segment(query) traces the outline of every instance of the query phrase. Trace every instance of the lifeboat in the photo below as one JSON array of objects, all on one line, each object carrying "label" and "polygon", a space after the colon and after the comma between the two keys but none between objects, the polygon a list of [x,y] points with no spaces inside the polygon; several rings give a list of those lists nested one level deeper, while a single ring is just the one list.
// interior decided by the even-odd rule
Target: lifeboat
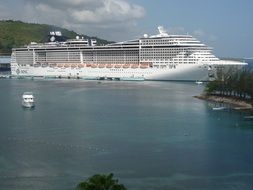
[{"label": "lifeboat", "polygon": [[91,65],[92,64],[88,63],[87,62],[86,67],[91,67]]},{"label": "lifeboat", "polygon": [[79,69],[80,68],[82,68],[86,65],[82,64],[78,64]]},{"label": "lifeboat", "polygon": [[124,63],[123,68],[129,68],[131,66],[129,64],[125,64]]},{"label": "lifeboat", "polygon": [[138,64],[133,64],[132,63],[131,68],[135,69],[138,68]]},{"label": "lifeboat", "polygon": [[142,63],[140,66],[140,68],[145,69],[149,67],[149,64],[147,63]]},{"label": "lifeboat", "polygon": [[98,68],[99,67],[100,68],[104,68],[105,66],[105,64],[99,64]]},{"label": "lifeboat", "polygon": [[53,67],[51,68],[56,67],[56,64],[55,63],[51,63],[50,62],[49,67]]},{"label": "lifeboat", "polygon": [[113,67],[117,68],[121,68],[123,66],[120,64],[118,64]]},{"label": "lifeboat", "polygon": [[114,66],[112,64],[108,64],[107,63],[106,68],[112,68]]},{"label": "lifeboat", "polygon": [[93,68],[97,68],[97,64],[91,64],[92,69]]},{"label": "lifeboat", "polygon": [[40,67],[42,65],[38,62],[33,65],[35,67]]},{"label": "lifeboat", "polygon": [[71,64],[71,68],[76,68],[77,66],[77,64]]},{"label": "lifeboat", "polygon": [[64,64],[57,64],[56,66],[60,68],[64,67]]},{"label": "lifeboat", "polygon": [[48,65],[48,63],[42,63],[41,66],[43,67],[47,67]]},{"label": "lifeboat", "polygon": [[64,64],[64,68],[66,68],[70,67],[70,64]]}]

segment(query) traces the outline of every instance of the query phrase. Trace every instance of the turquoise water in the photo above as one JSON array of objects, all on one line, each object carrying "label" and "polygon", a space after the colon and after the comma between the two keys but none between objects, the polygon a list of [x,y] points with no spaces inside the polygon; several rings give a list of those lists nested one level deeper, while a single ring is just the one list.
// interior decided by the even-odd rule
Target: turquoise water
[{"label": "turquoise water", "polygon": [[[56,190],[63,190],[74,189],[78,183],[97,173],[114,173],[115,177],[130,190],[144,189],[149,190],[167,189],[180,190],[210,190],[253,189],[253,153],[252,149],[253,135],[253,121],[244,120],[244,115],[253,115],[246,112],[242,113],[228,110],[218,111],[213,111],[210,104],[192,97],[202,92],[203,87],[192,83],[160,82],[135,82],[107,81],[100,83],[96,81],[68,80],[26,80],[6,79],[0,81],[0,98],[1,102],[0,111],[0,189],[11,190],[31,190],[35,189]],[[21,96],[24,91],[31,91],[35,93],[36,105],[34,110],[29,110],[21,108]]]}]

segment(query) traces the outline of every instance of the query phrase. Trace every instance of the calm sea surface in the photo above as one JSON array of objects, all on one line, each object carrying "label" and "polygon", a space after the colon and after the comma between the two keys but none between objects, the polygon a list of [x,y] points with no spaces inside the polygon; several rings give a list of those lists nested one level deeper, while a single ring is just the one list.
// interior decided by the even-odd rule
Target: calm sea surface
[{"label": "calm sea surface", "polygon": [[[104,82],[76,80],[32,80],[2,79],[0,85],[0,189],[9,190],[71,190],[80,182],[97,173],[114,173],[114,176],[130,190],[249,190],[253,189],[253,121],[244,120],[244,116],[253,114],[230,111],[213,111],[209,103],[191,97],[202,93],[203,87],[192,83],[160,82]],[[22,109],[21,104],[21,96],[24,91],[33,91],[36,98],[36,107],[32,110]]]}]

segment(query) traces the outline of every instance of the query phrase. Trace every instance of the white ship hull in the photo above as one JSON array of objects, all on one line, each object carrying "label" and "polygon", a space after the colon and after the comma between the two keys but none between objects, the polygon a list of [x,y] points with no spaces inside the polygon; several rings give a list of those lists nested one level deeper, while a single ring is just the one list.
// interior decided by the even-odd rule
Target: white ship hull
[{"label": "white ship hull", "polygon": [[53,68],[47,67],[17,66],[12,68],[12,75],[19,77],[28,77],[63,78],[68,78],[91,79],[100,79],[133,80],[165,80],[188,81],[205,81],[209,80],[209,75],[210,71],[208,71],[207,66],[202,65],[198,64],[192,65],[179,65],[175,68],[165,68],[161,69],[157,68],[144,68],[146,69],[140,68],[93,68],[89,67],[79,68]]}]

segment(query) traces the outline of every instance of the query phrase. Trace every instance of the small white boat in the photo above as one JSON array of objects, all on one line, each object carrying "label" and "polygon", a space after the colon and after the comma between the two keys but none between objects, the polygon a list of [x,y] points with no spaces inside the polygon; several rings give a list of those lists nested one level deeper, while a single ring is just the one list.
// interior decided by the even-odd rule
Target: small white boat
[{"label": "small white boat", "polygon": [[225,107],[214,107],[211,109],[216,110],[225,110],[227,108]]},{"label": "small white boat", "polygon": [[244,116],[244,119],[249,120],[253,120],[253,116]]},{"label": "small white boat", "polygon": [[24,92],[24,94],[22,96],[22,106],[28,108],[33,108],[35,106],[34,97],[32,92]]},{"label": "small white boat", "polygon": [[198,85],[200,85],[204,83],[201,81],[198,81],[194,82]]}]

